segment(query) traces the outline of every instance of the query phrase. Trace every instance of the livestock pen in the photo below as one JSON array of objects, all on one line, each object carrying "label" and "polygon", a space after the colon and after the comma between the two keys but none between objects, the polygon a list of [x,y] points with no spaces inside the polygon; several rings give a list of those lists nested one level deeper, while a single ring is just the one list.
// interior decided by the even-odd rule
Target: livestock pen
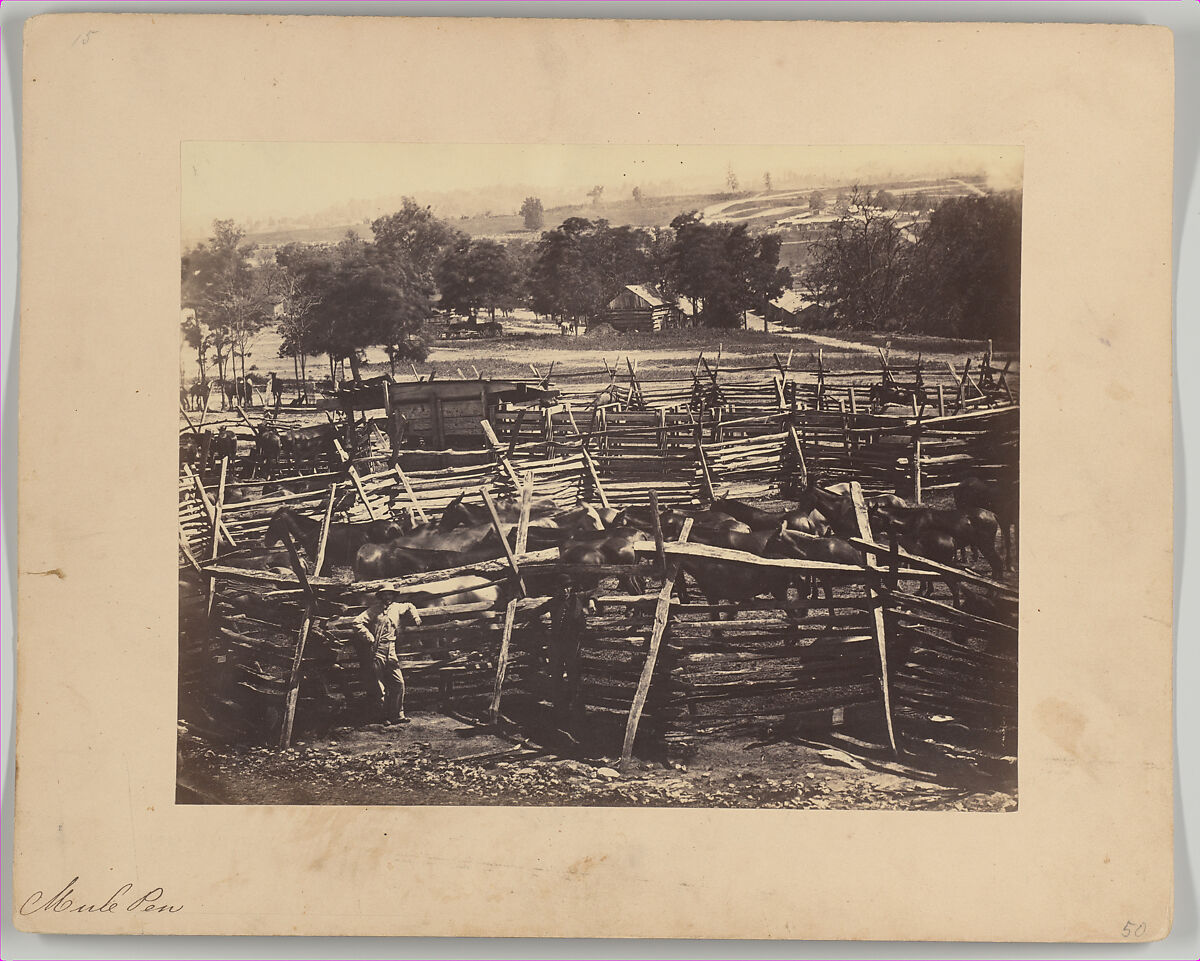
[{"label": "livestock pen", "polygon": [[[403,635],[400,654],[413,705],[485,723],[507,722],[559,747],[583,746],[597,753],[684,756],[703,739],[743,731],[763,738],[838,734],[858,749],[889,753],[893,762],[947,777],[1010,777],[1014,763],[1016,724],[1016,630],[1007,616],[971,613],[903,588],[913,578],[934,578],[987,592],[998,611],[1015,605],[1014,591],[968,570],[938,564],[874,539],[858,488],[861,565],[767,558],[687,543],[687,525],[678,543],[647,539],[635,545],[640,564],[577,568],[560,563],[555,551],[523,552],[466,567],[360,584],[310,575],[294,556],[290,572],[249,570],[223,563],[198,564],[190,576],[211,582],[211,621],[191,617],[181,648],[181,696],[215,727],[248,739],[287,745],[296,726],[309,730],[362,720],[367,702],[361,651],[353,643],[352,621],[378,590],[414,591],[469,570],[503,587],[496,603],[428,609]],[[698,602],[679,589],[680,570],[698,558],[795,576],[837,577],[840,590],[829,600],[792,605],[763,599],[742,603],[732,620],[723,606]]]}]

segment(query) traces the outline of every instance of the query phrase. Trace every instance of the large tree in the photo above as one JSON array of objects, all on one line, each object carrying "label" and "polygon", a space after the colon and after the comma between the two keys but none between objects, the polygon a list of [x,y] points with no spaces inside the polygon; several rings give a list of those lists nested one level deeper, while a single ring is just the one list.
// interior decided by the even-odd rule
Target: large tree
[{"label": "large tree", "polygon": [[824,309],[835,326],[871,329],[883,329],[902,325],[902,289],[908,264],[910,241],[897,222],[896,211],[884,212],[876,205],[870,192],[856,187],[848,194],[845,211],[821,240],[814,244],[815,260],[805,276],[806,294]]},{"label": "large tree", "polygon": [[928,224],[914,248],[905,299],[911,325],[925,331],[965,338],[994,338],[1014,346],[1019,340],[1020,302],[1021,199],[1016,193],[946,199],[933,213]]},{"label": "large tree", "polygon": [[313,349],[329,355],[332,378],[337,360],[348,360],[355,379],[360,379],[361,352],[368,346],[384,346],[394,366],[396,359],[423,358],[427,352],[419,333],[430,310],[429,287],[422,282],[419,266],[406,262],[401,247],[386,252],[350,233],[339,245],[288,249],[284,265],[299,276],[301,289],[315,300],[311,308],[314,332]]},{"label": "large tree", "polygon": [[654,277],[652,252],[653,238],[646,230],[625,226],[613,228],[603,219],[592,221],[573,216],[556,228],[543,234],[537,246],[537,255],[530,271],[529,286],[532,306],[537,312],[573,323],[594,318],[624,285],[651,281]]},{"label": "large tree", "polygon": [[[231,220],[216,220],[213,224],[213,235],[183,255],[181,274],[181,294],[183,306],[192,308],[194,320],[185,322],[184,336],[189,344],[199,342],[198,352],[209,346],[214,352],[219,378],[224,381],[228,373],[235,380],[239,397],[246,372],[246,361],[255,337],[270,318],[269,302],[249,258],[254,245],[244,243],[245,232]],[[200,377],[204,381],[205,373],[201,363]],[[188,330],[189,323],[195,326],[195,330]]]},{"label": "large tree", "polygon": [[751,235],[745,224],[704,223],[696,212],[677,216],[672,223],[675,235],[669,258],[665,287],[668,293],[684,297],[691,302],[693,317],[712,327],[733,327],[742,323],[746,311],[753,308],[762,309],[766,302],[782,293],[791,283],[790,271],[778,265],[782,239],[777,234]]},{"label": "large tree", "polygon": [[542,202],[538,197],[528,196],[523,202],[519,212],[523,219],[525,229],[529,231],[541,230],[544,225],[544,211]]},{"label": "large tree", "polygon": [[496,310],[511,304],[516,296],[514,289],[519,280],[516,267],[505,246],[495,241],[486,239],[474,240],[462,237],[445,252],[437,271],[437,280],[441,295],[441,307],[475,319],[480,308],[488,310],[490,319],[494,321]]}]

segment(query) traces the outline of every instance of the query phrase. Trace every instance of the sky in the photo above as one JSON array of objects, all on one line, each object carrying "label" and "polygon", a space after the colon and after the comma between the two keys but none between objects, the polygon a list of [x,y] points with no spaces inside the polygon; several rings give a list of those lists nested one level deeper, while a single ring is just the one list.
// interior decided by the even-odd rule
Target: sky
[{"label": "sky", "polygon": [[495,212],[509,213],[515,197],[527,190],[542,198],[546,206],[587,202],[586,193],[594,183],[605,186],[605,198],[627,196],[635,185],[650,193],[724,191],[727,171],[733,169],[743,189],[761,190],[763,173],[770,170],[775,188],[973,173],[983,173],[997,190],[1020,186],[1023,153],[1020,147],[932,145],[834,146],[736,145],[631,145],[212,142],[182,144],[182,231],[184,238],[206,236],[214,219],[255,220],[305,218],[352,201],[411,196],[420,202],[459,208],[446,213],[481,213],[495,203]]}]

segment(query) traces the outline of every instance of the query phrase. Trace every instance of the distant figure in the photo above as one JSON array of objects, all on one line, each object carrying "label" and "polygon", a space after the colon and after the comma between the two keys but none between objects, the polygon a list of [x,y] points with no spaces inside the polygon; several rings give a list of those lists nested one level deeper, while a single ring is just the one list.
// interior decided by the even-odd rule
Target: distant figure
[{"label": "distant figure", "polygon": [[281,405],[281,401],[283,390],[282,383],[273,370],[268,376],[268,390],[273,399],[273,405],[277,411]]},{"label": "distant figure", "polygon": [[397,592],[380,591],[370,606],[354,620],[354,625],[360,639],[360,649],[366,648],[361,659],[369,669],[379,696],[379,709],[382,721],[388,725],[407,724],[410,719],[404,714],[405,683],[396,652],[396,642],[399,632],[401,618],[409,614],[420,625],[420,618],[413,604],[399,601]]},{"label": "distant figure", "polygon": [[568,335],[570,331],[570,326],[568,322],[564,320],[560,322],[560,334],[564,336]]}]

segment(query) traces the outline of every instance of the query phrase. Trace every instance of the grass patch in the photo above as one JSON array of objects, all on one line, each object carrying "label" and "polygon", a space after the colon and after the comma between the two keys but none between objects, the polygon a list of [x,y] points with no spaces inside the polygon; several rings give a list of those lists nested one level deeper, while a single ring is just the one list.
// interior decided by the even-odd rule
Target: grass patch
[{"label": "grass patch", "polygon": [[[812,332],[821,336],[850,342],[885,347],[890,340],[893,349],[941,353],[983,354],[988,346],[986,340],[971,340],[920,334],[886,333],[833,329]],[[994,339],[993,346],[995,354],[1016,352],[1015,346]]]},{"label": "grass patch", "polygon": [[733,329],[693,328],[673,331],[620,333],[613,331],[577,336],[552,333],[521,333],[490,343],[489,348],[503,351],[541,349],[579,351],[627,352],[684,349],[715,355],[719,346],[723,353],[761,353],[780,352],[783,357],[791,350],[814,345],[811,341],[779,334]]}]

